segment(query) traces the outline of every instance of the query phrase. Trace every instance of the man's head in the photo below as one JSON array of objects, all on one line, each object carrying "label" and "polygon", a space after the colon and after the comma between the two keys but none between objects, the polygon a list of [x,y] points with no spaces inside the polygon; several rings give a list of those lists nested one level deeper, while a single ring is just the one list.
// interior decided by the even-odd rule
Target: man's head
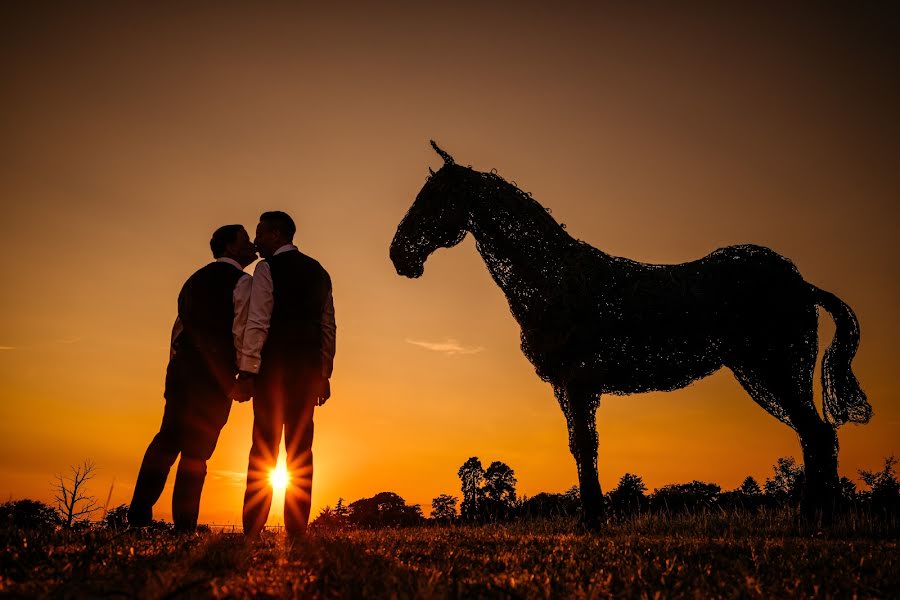
[{"label": "man's head", "polygon": [[296,228],[293,220],[289,215],[281,211],[270,211],[262,214],[256,229],[256,237],[254,242],[256,249],[263,258],[269,258],[282,246],[292,243]]},{"label": "man's head", "polygon": [[226,225],[219,228],[214,232],[210,241],[210,246],[214,258],[226,257],[235,260],[244,268],[257,259],[256,252],[247,232],[242,225]]}]

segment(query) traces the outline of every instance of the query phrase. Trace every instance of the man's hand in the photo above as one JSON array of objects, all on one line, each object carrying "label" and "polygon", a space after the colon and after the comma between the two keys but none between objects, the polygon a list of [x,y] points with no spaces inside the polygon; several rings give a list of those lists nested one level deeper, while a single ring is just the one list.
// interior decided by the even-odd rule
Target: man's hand
[{"label": "man's hand", "polygon": [[329,399],[331,394],[330,385],[330,379],[323,379],[322,388],[317,396],[317,406],[322,406]]},{"label": "man's hand", "polygon": [[233,385],[229,396],[236,401],[242,403],[250,400],[254,393],[254,380],[252,374],[244,373],[240,373]]}]

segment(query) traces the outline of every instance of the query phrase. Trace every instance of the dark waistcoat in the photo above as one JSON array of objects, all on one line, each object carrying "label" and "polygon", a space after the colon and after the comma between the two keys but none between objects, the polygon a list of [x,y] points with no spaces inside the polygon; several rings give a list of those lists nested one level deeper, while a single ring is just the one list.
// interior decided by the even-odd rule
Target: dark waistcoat
[{"label": "dark waistcoat", "polygon": [[291,250],[265,259],[270,267],[273,284],[273,307],[269,331],[261,356],[262,369],[261,375],[273,368],[288,369],[298,373],[321,372],[322,326],[321,319],[327,296],[331,289],[331,280],[326,270],[315,260],[296,250]]},{"label": "dark waistcoat", "polygon": [[221,387],[225,387],[234,377],[237,371],[236,356],[232,330],[234,318],[233,292],[238,281],[244,274],[232,265],[221,262],[213,262],[200,269],[187,280],[178,296],[178,312],[183,328],[175,343],[175,356],[173,360],[180,368],[176,370],[200,384],[205,381],[211,383],[213,379],[218,380]]}]

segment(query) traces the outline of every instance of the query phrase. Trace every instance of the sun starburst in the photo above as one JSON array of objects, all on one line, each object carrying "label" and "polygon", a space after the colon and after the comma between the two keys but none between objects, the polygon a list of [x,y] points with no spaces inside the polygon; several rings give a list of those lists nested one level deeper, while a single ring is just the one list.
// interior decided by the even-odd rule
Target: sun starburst
[{"label": "sun starburst", "polygon": [[284,491],[288,484],[289,478],[286,467],[281,465],[271,471],[269,476],[269,480],[274,490],[280,491]]}]

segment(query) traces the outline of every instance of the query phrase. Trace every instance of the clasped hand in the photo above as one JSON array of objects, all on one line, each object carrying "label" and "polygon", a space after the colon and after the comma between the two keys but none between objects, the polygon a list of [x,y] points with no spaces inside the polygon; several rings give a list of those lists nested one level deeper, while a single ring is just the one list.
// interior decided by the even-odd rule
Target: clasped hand
[{"label": "clasped hand", "polygon": [[253,397],[254,391],[254,381],[252,376],[239,376],[233,384],[229,395],[234,400],[241,403],[248,401]]},{"label": "clasped hand", "polygon": [[[254,378],[251,376],[239,376],[233,384],[229,395],[235,401],[242,403],[250,400],[254,394]],[[322,380],[322,386],[316,397],[316,406],[322,406],[331,397],[330,380],[326,378]]]}]

